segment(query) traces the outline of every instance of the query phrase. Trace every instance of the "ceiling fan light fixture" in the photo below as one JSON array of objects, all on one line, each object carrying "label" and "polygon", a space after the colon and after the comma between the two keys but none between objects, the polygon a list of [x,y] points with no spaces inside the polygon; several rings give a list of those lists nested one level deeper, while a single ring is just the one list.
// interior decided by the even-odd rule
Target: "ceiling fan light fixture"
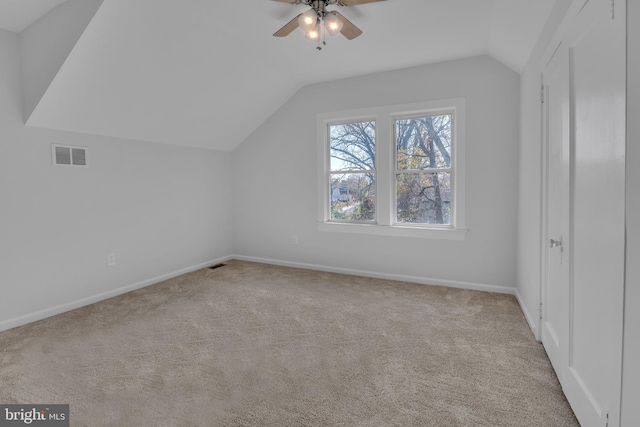
[{"label": "ceiling fan light fixture", "polygon": [[331,36],[335,36],[335,35],[339,34],[342,29],[344,24],[338,15],[334,12],[328,12],[324,18],[324,22],[327,33]]},{"label": "ceiling fan light fixture", "polygon": [[333,10],[327,10],[327,6],[355,6],[363,4],[383,1],[387,0],[274,0],[295,5],[303,4],[312,7],[304,12],[299,14],[272,35],[276,37],[283,37],[287,36],[297,28],[300,28],[306,39],[318,42],[317,50],[322,50],[322,45],[326,45],[326,35],[335,36],[340,33],[348,40],[352,40],[358,37],[362,34],[362,30],[343,15],[337,11]]},{"label": "ceiling fan light fixture", "polygon": [[306,33],[315,29],[316,29],[318,21],[318,15],[315,9],[310,9],[299,16],[298,23],[301,29]]},{"label": "ceiling fan light fixture", "polygon": [[318,41],[320,38],[320,28],[321,27],[317,26],[316,27],[304,32],[304,36],[309,40],[314,41]]}]

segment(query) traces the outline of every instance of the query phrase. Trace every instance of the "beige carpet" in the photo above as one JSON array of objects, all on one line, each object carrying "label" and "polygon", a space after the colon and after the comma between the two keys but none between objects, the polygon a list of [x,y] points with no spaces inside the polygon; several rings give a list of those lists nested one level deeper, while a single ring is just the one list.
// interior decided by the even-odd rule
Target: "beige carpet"
[{"label": "beige carpet", "polygon": [[511,296],[379,280],[234,261],[222,268],[197,271],[147,288],[19,328],[0,333],[0,403],[70,403],[71,426],[499,426],[578,426],[541,345],[534,340],[515,299]]}]

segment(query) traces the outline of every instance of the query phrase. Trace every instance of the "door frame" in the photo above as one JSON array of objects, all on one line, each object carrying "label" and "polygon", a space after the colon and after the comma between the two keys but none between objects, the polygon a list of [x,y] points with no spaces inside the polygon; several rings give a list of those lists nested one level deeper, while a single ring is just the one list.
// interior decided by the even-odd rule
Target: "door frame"
[{"label": "door frame", "polygon": [[[569,353],[566,345],[569,338],[569,327],[570,313],[566,312],[566,323],[556,324],[557,314],[553,324],[549,324],[555,330],[547,330],[546,326],[549,319],[550,308],[549,299],[554,296],[563,298],[560,302],[571,305],[570,294],[572,267],[572,204],[573,194],[572,175],[573,169],[572,120],[570,100],[571,96],[569,81],[570,75],[567,45],[562,41],[557,44],[545,65],[541,74],[541,142],[542,164],[541,219],[541,245],[540,249],[541,263],[541,278],[539,312],[539,341],[545,344],[545,336],[554,342],[553,348],[544,346],[560,381],[564,372],[562,368],[569,361]],[[549,110],[552,102],[556,102],[559,96],[562,112],[562,121],[560,125],[560,135],[551,135]],[[557,239],[561,239],[561,270],[556,270],[555,282],[550,282],[551,267],[550,258],[557,258],[557,249],[550,248],[550,239]],[[564,196],[561,204],[552,209],[550,198],[551,178],[560,185]],[[561,168],[551,177],[551,156],[558,151],[562,153],[560,162]],[[556,80],[558,72],[561,80],[566,80],[566,86],[561,86],[559,92],[554,91],[552,98],[550,89],[552,84],[557,88]],[[560,227],[557,234],[551,235],[549,229],[552,223]],[[549,292],[549,286],[559,286],[559,294]],[[552,222],[550,217],[552,213],[560,216]],[[552,141],[560,146],[551,147]]]},{"label": "door frame", "polygon": [[[540,271],[538,302],[540,309],[536,325],[535,337],[538,341],[542,341],[542,335],[545,294],[548,280],[547,273],[549,267],[547,258],[549,250],[548,221],[548,192],[549,170],[548,157],[549,153],[548,140],[546,133],[546,105],[541,102],[540,107],[540,218]],[[568,247],[565,247],[565,256],[570,265],[569,278],[570,294],[569,321],[573,323],[573,304],[574,274],[572,241],[575,223],[574,219],[575,169],[575,141],[574,128],[575,124],[573,107],[570,107],[570,114],[569,118],[571,132],[569,140],[570,155],[569,160],[569,212]],[[574,0],[571,5],[556,33],[549,43],[543,59],[540,75],[541,101],[546,94],[544,73],[556,54],[562,43],[571,33],[578,21],[578,16],[590,1],[595,3],[600,0]],[[622,402],[620,390],[607,407],[601,408],[600,421],[610,426],[619,425],[621,412],[620,407]],[[621,12],[626,13],[626,6],[622,0],[615,0],[616,16]],[[573,72],[570,68],[570,101],[573,105]],[[622,363],[620,363],[620,373],[615,368],[611,375],[619,375],[622,380]],[[573,370],[571,352],[569,358],[569,370]],[[573,340],[570,335],[568,345],[570,353]],[[573,67],[573,58],[570,59],[569,67]],[[571,46],[567,46],[571,57],[572,51]],[[572,334],[573,327],[569,326],[569,333]],[[624,313],[624,300],[621,309]],[[564,382],[561,387],[566,388]],[[573,384],[569,388],[576,388]]]}]

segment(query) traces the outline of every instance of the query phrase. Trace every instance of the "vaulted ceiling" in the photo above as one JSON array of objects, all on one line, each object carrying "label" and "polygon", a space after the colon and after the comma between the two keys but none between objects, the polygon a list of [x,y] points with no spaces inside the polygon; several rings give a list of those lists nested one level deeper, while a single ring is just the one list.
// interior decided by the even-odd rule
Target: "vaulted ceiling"
[{"label": "vaulted ceiling", "polygon": [[320,52],[297,31],[285,38],[271,37],[275,31],[307,7],[265,0],[0,0],[0,28],[20,33],[25,91],[25,123],[31,126],[164,143],[231,151],[304,85],[405,67],[487,54],[520,73],[556,0],[391,0],[352,7],[332,6],[365,31],[363,35],[351,41],[339,36],[327,40],[327,45]]}]

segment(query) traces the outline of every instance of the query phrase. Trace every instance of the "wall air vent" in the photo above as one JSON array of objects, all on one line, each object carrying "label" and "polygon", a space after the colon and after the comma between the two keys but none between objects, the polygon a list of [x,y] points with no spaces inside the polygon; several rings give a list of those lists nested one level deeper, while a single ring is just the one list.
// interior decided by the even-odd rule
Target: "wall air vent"
[{"label": "wall air vent", "polygon": [[76,166],[87,167],[87,149],[83,147],[66,146],[53,144],[52,147],[53,164],[56,166]]}]

